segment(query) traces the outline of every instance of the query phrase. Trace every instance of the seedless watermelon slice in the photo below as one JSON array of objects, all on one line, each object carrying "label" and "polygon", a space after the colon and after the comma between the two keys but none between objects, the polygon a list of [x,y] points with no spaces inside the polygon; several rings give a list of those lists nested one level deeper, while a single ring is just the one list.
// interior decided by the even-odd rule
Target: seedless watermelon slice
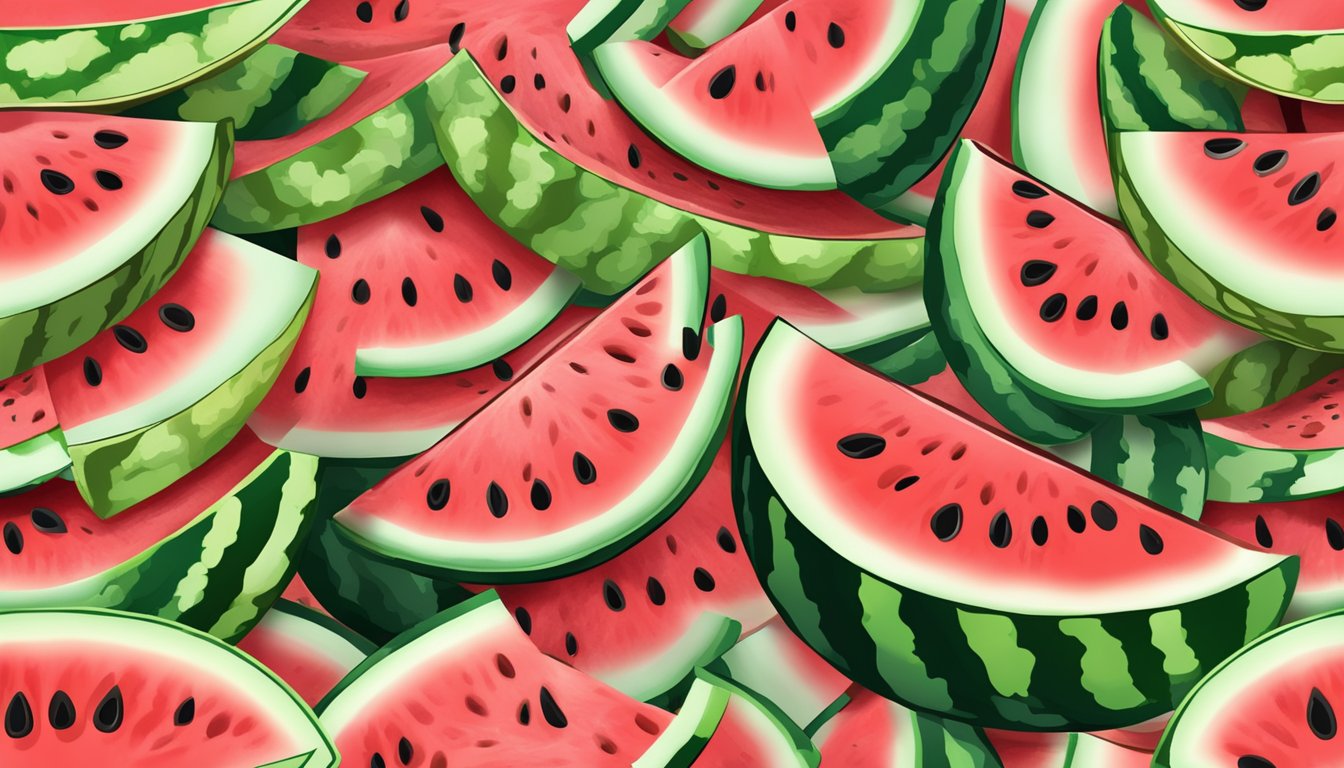
[{"label": "seedless watermelon slice", "polygon": [[981,729],[968,725],[913,711],[855,685],[848,694],[848,702],[817,729],[812,739],[820,749],[823,766],[840,765],[852,768],[896,768],[909,765],[931,768],[951,768],[955,766],[995,766],[994,752]]},{"label": "seedless watermelon slice", "polygon": [[0,175],[6,195],[0,206],[0,282],[7,286],[0,304],[0,374],[7,377],[68,352],[129,313],[161,287],[176,270],[216,205],[231,157],[231,139],[226,125],[165,122],[80,114],[54,114],[16,111],[0,114]]},{"label": "seedless watermelon slice", "polygon": [[321,613],[281,599],[273,604],[257,625],[237,643],[237,647],[258,661],[287,684],[310,706],[314,706],[349,673],[376,650],[375,646]]},{"label": "seedless watermelon slice", "polygon": [[402,467],[334,517],[341,530],[369,549],[437,575],[454,575],[469,581],[512,582],[567,575],[607,560],[650,531],[678,507],[705,473],[723,431],[740,359],[743,328],[734,318],[710,327],[713,349],[700,338],[710,270],[703,237],[686,245],[559,349],[424,455]]},{"label": "seedless watermelon slice", "polygon": [[168,621],[136,615],[88,609],[76,611],[35,610],[0,613],[0,690],[5,698],[7,738],[0,742],[0,762],[16,766],[132,765],[220,765],[277,768],[325,768],[338,762],[331,743],[319,728],[311,711],[286,687],[246,655],[211,638]]},{"label": "seedless watermelon slice", "polygon": [[[1207,669],[1278,622],[1297,576],[1296,560],[1248,549],[1074,469],[825,350],[785,324],[777,322],[752,359],[734,433],[736,498],[747,550],[767,591],[792,630],[854,681],[911,706],[981,724],[1027,730],[1097,729],[1129,725],[1168,711]],[[1149,648],[1178,647],[1189,663],[1177,669]]]},{"label": "seedless watermelon slice", "polygon": [[44,370],[40,367],[0,382],[0,494],[43,482],[67,469],[70,461],[63,434],[58,426],[47,385]]}]

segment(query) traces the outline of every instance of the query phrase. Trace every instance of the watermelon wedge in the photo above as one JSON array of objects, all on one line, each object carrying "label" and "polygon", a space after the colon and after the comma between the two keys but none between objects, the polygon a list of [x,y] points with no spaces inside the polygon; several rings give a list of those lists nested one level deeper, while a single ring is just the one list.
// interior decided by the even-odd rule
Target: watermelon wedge
[{"label": "watermelon wedge", "polygon": [[375,646],[321,613],[284,600],[274,603],[255,627],[237,643],[237,647],[261,663],[287,684],[310,706],[314,706],[351,671],[376,650]]},{"label": "watermelon wedge", "polygon": [[149,302],[75,351],[45,365],[52,401],[69,446],[75,480],[88,504],[102,517],[113,515],[157,493],[205,461],[234,437],[278,376],[297,339],[312,300],[316,273],[245,241],[217,232],[207,232],[179,271]]},{"label": "watermelon wedge", "polygon": [[686,5],[688,0],[591,0],[572,18],[566,28],[566,33],[576,55],[587,58],[597,46],[610,41],[644,39],[656,36]]},{"label": "watermelon wedge", "polygon": [[1207,377],[1214,394],[1214,400],[1197,411],[1202,418],[1211,419],[1253,411],[1279,401],[1318,381],[1344,366],[1344,356],[1327,354],[1271,340],[1267,340],[1246,350],[1217,367]]},{"label": "watermelon wedge", "polygon": [[[735,500],[748,553],[782,617],[811,647],[857,683],[910,706],[986,726],[1027,730],[1098,729],[1127,726],[1170,710],[1206,670],[1279,621],[1297,576],[1297,560],[1247,548],[1083,473],[828,351],[778,321],[752,357],[734,430]],[[1175,667],[1155,648],[1177,648],[1185,662]]]},{"label": "watermelon wedge", "polygon": [[0,20],[0,49],[7,52],[0,74],[0,107],[105,108],[140,101],[181,87],[229,65],[256,48],[301,8],[305,0],[237,0],[227,3],[192,0],[155,0],[117,8],[117,14],[81,3],[34,5],[22,8],[20,3],[8,3]]},{"label": "watermelon wedge", "polygon": [[[664,31],[669,42],[673,48],[687,55],[693,55],[726,37],[743,26],[763,5],[762,0],[690,0],[668,25]],[[769,5],[777,7],[780,3],[776,0],[772,0]]]},{"label": "watermelon wedge", "polygon": [[14,766],[134,765],[265,766],[269,768],[325,768],[336,765],[339,758],[308,707],[270,673],[246,655],[209,637],[163,619],[89,609],[0,612],[0,689],[4,696],[6,737],[0,744],[0,762]]},{"label": "watermelon wedge", "polygon": [[[0,311],[0,376],[8,377],[66,353],[120,319],[146,300],[169,279],[197,238],[218,201],[231,158],[231,139],[227,125],[164,122],[68,113],[59,114],[13,111],[0,113],[0,155],[6,196],[0,206],[0,277],[6,288]],[[52,163],[49,168],[35,160],[38,156]]]},{"label": "watermelon wedge", "polygon": [[1341,186],[1330,170],[1344,148],[1344,134],[1235,134],[1219,132],[1134,132],[1120,134],[1115,143],[1118,192],[1123,216],[1141,250],[1165,276],[1212,311],[1273,338],[1328,352],[1344,352],[1344,312],[1337,299],[1344,280],[1337,268],[1337,238],[1344,227],[1337,224]]},{"label": "watermelon wedge", "polygon": [[[333,518],[344,534],[375,552],[432,574],[488,583],[506,583],[564,576],[608,560],[648,533],[681,505],[707,470],[723,432],[740,360],[743,327],[733,318],[710,327],[711,348],[701,337],[710,269],[703,237],[686,245],[524,377],[419,458],[396,471]],[[518,436],[501,443],[503,434]]]},{"label": "watermelon wedge", "polygon": [[0,447],[0,495],[43,482],[65,471],[71,465],[64,436],[57,423],[43,368],[38,368],[0,381]]},{"label": "watermelon wedge", "polygon": [[[697,670],[697,684],[712,686],[719,695],[726,694],[727,699],[722,714],[703,748],[694,758],[694,768],[818,768],[822,756],[809,738],[771,701],[732,680],[718,676],[705,670]],[[640,768],[654,763],[647,755],[634,766]],[[669,736],[677,726],[676,722],[666,732]]]},{"label": "watermelon wedge", "polygon": [[159,615],[231,640],[247,632],[289,578],[313,516],[316,462],[312,457],[273,450],[245,432],[185,479],[111,519],[101,520],[81,499],[74,484],[57,478],[22,494],[0,499],[0,529],[8,556],[0,560],[0,609],[52,606],[95,606]]},{"label": "watermelon wedge", "polygon": [[823,766],[841,765],[853,768],[893,768],[906,765],[927,768],[951,768],[955,766],[986,768],[997,765],[997,758],[983,731],[977,727],[910,710],[858,686],[849,691],[847,703],[816,730],[813,739],[820,750]]},{"label": "watermelon wedge", "polygon": [[1327,765],[1338,758],[1337,723],[1333,702],[1344,700],[1340,633],[1344,626],[1344,614],[1334,612],[1296,622],[1281,628],[1242,649],[1202,680],[1180,706],[1163,736],[1152,763],[1155,768],[1232,765],[1242,768]]}]

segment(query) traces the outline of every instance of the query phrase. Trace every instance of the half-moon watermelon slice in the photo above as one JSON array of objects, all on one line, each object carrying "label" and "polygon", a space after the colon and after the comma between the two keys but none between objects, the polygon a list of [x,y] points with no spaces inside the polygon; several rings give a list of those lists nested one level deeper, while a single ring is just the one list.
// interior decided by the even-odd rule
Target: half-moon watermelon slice
[{"label": "half-moon watermelon slice", "polygon": [[14,111],[0,113],[0,181],[6,194],[0,204],[0,282],[6,287],[0,302],[0,376],[8,377],[68,352],[137,308],[169,279],[185,257],[216,206],[231,160],[231,137],[227,125],[155,121],[82,114]]},{"label": "half-moon watermelon slice", "polygon": [[[734,432],[736,503],[746,547],[763,585],[789,626],[816,651],[857,683],[912,707],[991,727],[1021,730],[1090,730],[1127,726],[1169,711],[1213,665],[1279,622],[1297,576],[1297,560],[1248,548],[1093,477],[820,347],[786,324],[777,322],[755,354],[746,377]],[[1176,652],[1184,661],[1180,666],[1165,662]]]},{"label": "half-moon watermelon slice", "polygon": [[279,600],[271,606],[254,628],[237,643],[237,647],[261,663],[287,684],[310,706],[314,706],[346,676],[376,650],[376,646],[321,613],[284,600]]},{"label": "half-moon watermelon slice", "polygon": [[63,434],[58,425],[47,386],[44,369],[39,367],[0,382],[0,495],[40,483],[66,470],[71,465]]},{"label": "half-moon watermelon slice", "polygon": [[0,763],[10,766],[142,765],[261,766],[268,768],[325,768],[336,765],[338,756],[309,709],[293,692],[247,655],[212,638],[163,619],[101,610],[87,609],[0,612],[0,707],[4,707],[6,737],[0,740]]}]

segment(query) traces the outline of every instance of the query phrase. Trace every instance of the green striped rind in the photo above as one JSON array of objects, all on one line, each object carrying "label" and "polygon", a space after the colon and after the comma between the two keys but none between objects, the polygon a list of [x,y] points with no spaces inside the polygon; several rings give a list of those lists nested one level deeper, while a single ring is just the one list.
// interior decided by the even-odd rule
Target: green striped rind
[{"label": "green striped rind", "polygon": [[1327,103],[1344,103],[1344,31],[1314,32],[1307,31],[1247,32],[1211,30],[1183,23],[1166,14],[1158,2],[1150,4],[1155,15],[1172,35],[1208,66],[1219,73],[1247,84],[1283,96]]},{"label": "green striped rind", "polygon": [[439,117],[435,125],[443,157],[465,191],[487,215],[512,236],[547,259],[580,276],[588,290],[609,294],[621,291],[702,230],[708,237],[715,266],[734,272],[772,277],[817,287],[863,286],[866,290],[893,290],[918,283],[923,268],[923,238],[880,240],[827,240],[771,234],[689,213],[607,181],[567,160],[531,133],[510,110],[469,56],[458,54],[430,84],[430,105]]},{"label": "green striped rind", "polygon": [[945,370],[948,364],[936,337],[932,332],[927,332],[903,348],[895,350],[884,356],[865,361],[861,361],[888,377],[905,384],[912,386],[923,383]]},{"label": "green striped rind", "polygon": [[1113,417],[1104,421],[1079,444],[1055,447],[1057,455],[1101,478],[1193,519],[1198,519],[1202,512],[1209,480],[1208,461],[1199,420],[1192,412],[1167,415],[1138,414]]},{"label": "green striped rind", "polygon": [[6,52],[0,71],[0,107],[21,106],[27,108],[107,107],[137,102],[180,87],[229,65],[261,44],[304,5],[307,0],[246,0],[223,6],[148,19],[82,27],[0,29],[0,49]]},{"label": "green striped rind", "polygon": [[676,717],[640,757],[632,763],[632,768],[690,768],[718,727],[730,698],[729,691],[696,676]]},{"label": "green striped rind", "polygon": [[347,66],[325,61],[281,46],[268,44],[263,46],[235,65],[208,78],[162,96],[125,114],[138,117],[210,122],[232,120],[237,141],[275,139],[295,132],[304,126],[331,113],[364,79],[365,73]]},{"label": "green striped rind", "polygon": [[1269,502],[1293,500],[1325,495],[1344,489],[1344,448],[1328,448],[1317,450],[1278,450],[1245,445],[1208,432],[1204,436],[1210,471],[1208,498],[1214,501],[1239,502]]},{"label": "green striped rind", "polygon": [[102,573],[73,582],[42,589],[0,591],[0,610],[36,606],[85,606],[111,608],[159,616],[189,625],[232,642],[247,632],[280,593],[292,572],[314,510],[316,458],[276,450],[233,490],[162,541],[149,543],[140,554]]},{"label": "green striped rind", "polygon": [[165,420],[130,432],[93,442],[69,445],[74,477],[82,497],[99,517],[108,518],[159,492],[207,461],[234,438],[275,382],[293,350],[317,291],[315,284],[287,328],[249,364],[189,408]]},{"label": "green striped rind", "polygon": [[1247,349],[1222,363],[1207,375],[1214,394],[1213,401],[1197,410],[1200,418],[1209,419],[1249,412],[1281,400],[1322,379],[1329,373],[1344,368],[1344,356],[1327,354],[1276,341],[1266,341]]},{"label": "green striped rind", "polygon": [[388,105],[348,127],[276,163],[231,180],[211,224],[230,233],[252,233],[303,226],[347,212],[357,206],[391,193],[429,173],[444,162],[435,143],[433,120],[429,112],[428,93],[449,78],[447,67],[439,70]]},{"label": "green striped rind", "polygon": [[955,720],[909,710],[905,715],[911,719],[916,759],[912,764],[923,768],[1002,768],[1002,764],[988,739],[980,728]]},{"label": "green striped rind", "polygon": [[752,721],[764,726],[755,734],[760,738],[756,743],[740,745],[745,754],[755,755],[772,768],[788,768],[792,766],[814,768],[820,765],[821,755],[811,740],[776,704],[733,680],[716,675],[708,670],[696,670],[696,677],[730,693],[726,717],[736,707],[742,708]]},{"label": "green striped rind", "polygon": [[565,28],[574,52],[581,57],[591,53],[597,46],[607,42],[650,39],[658,34],[687,4],[690,0],[590,0]]},{"label": "green striped rind", "polygon": [[[947,153],[974,107],[991,66],[1003,16],[1004,0],[923,0],[905,44],[895,50],[888,64],[859,91],[841,104],[816,117],[817,126],[828,152],[839,188],[869,207],[877,208],[892,201],[926,175]],[[958,98],[937,98],[936,94],[957,94]]]},{"label": "green striped rind", "polygon": [[[232,129],[226,122],[215,127],[213,144],[200,148],[211,155],[195,188],[159,234],[137,252],[125,259],[117,269],[95,280],[85,287],[53,303],[14,315],[0,317],[0,377],[8,377],[71,351],[129,314],[146,301],[168,281],[189,253],[219,203],[232,164],[233,150]],[[158,205],[174,205],[180,201],[153,201]]]},{"label": "green striped rind", "polygon": [[0,450],[0,495],[22,490],[55,477],[71,466],[70,459],[62,431],[58,427],[19,443]]}]

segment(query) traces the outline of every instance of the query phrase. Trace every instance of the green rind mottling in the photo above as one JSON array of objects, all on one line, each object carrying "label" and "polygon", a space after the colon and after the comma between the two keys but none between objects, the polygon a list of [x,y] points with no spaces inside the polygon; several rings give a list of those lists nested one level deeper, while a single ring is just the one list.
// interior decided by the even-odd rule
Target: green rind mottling
[{"label": "green rind mottling", "polygon": [[98,516],[107,518],[134,505],[182,478],[208,460],[231,441],[274,384],[296,344],[315,295],[315,286],[287,328],[246,366],[189,408],[167,419],[134,431],[93,442],[69,445],[74,477],[82,496]]},{"label": "green rind mottling", "polygon": [[1211,419],[1253,411],[1283,399],[1320,380],[1333,371],[1344,369],[1344,356],[1327,354],[1276,341],[1266,341],[1241,352],[1225,361],[1207,375],[1214,395],[1213,401],[1197,410],[1200,418]]},{"label": "green rind mottling", "polygon": [[[232,128],[226,123],[217,125],[210,158],[194,191],[156,237],[136,253],[128,256],[120,267],[61,300],[19,314],[0,317],[0,377],[8,377],[69,352],[128,315],[146,301],[166,283],[185,259],[219,203],[232,164],[233,150]],[[171,205],[177,201],[165,201],[161,204]]]},{"label": "green rind mottling", "polygon": [[[877,208],[891,202],[934,168],[952,145],[974,107],[992,63],[1004,11],[1004,0],[925,0],[905,44],[895,51],[889,62],[863,89],[840,105],[816,117],[817,128],[827,149],[839,188],[869,207]],[[942,98],[938,95],[957,94],[957,98]]]},{"label": "green rind mottling", "polygon": [[[1003,764],[983,730],[978,727],[951,719],[914,711],[906,713],[910,718],[915,741],[914,750],[919,768],[1003,768]],[[1053,765],[1040,768],[1055,768]]]},{"label": "green rind mottling", "polygon": [[1244,445],[1206,432],[1204,436],[1210,471],[1208,500],[1228,502],[1272,502],[1302,499],[1330,494],[1344,489],[1344,449],[1296,450],[1277,450]]},{"label": "green rind mottling", "polygon": [[0,28],[0,107],[49,108],[98,108],[134,103],[181,87],[225,67],[253,50],[303,7],[307,0],[247,0],[227,5],[156,18],[84,27]]},{"label": "green rind mottling", "polygon": [[468,55],[458,54],[430,84],[430,107],[439,117],[435,127],[444,159],[465,191],[487,215],[512,236],[547,259],[580,276],[588,290],[606,294],[619,293],[701,231],[708,236],[714,265],[733,272],[771,277],[816,287],[861,286],[868,290],[893,290],[917,284],[922,272],[924,238],[881,240],[828,240],[771,234],[686,212],[610,182],[562,157],[530,132],[511,111]]},{"label": "green rind mottling", "polygon": [[0,495],[6,495],[39,484],[59,475],[71,466],[68,451],[62,431],[58,427],[6,448],[0,449]]},{"label": "green rind mottling", "polygon": [[355,90],[365,77],[364,72],[303,54],[277,45],[265,45],[232,67],[140,106],[124,114],[139,117],[209,122],[232,120],[237,141],[275,139],[295,132],[304,126],[327,115]]},{"label": "green rind mottling", "polygon": [[1212,30],[1184,24],[1164,15],[1160,6],[1153,4],[1155,13],[1173,37],[1179,41],[1215,71],[1252,86],[1284,96],[1326,103],[1344,103],[1344,31],[1321,32],[1241,32]]},{"label": "green rind mottling", "polygon": [[588,4],[571,22],[566,29],[573,51],[582,58],[591,53],[598,46],[607,42],[652,39],[688,4],[689,0],[589,0]]}]

